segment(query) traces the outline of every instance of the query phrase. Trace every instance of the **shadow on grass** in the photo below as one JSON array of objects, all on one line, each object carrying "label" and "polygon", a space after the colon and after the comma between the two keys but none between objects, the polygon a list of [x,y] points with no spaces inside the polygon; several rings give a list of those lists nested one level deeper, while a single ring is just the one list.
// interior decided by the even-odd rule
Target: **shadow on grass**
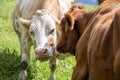
[{"label": "shadow on grass", "polygon": [[18,53],[14,50],[12,51],[9,49],[2,49],[4,50],[0,50],[0,80],[15,80],[16,79],[18,74],[19,74],[20,68],[20,56],[15,53]]},{"label": "shadow on grass", "polygon": [[[16,80],[19,74],[21,69],[20,63],[21,59],[19,54],[18,56],[18,52],[15,50],[11,50],[7,48],[8,49],[4,49],[0,50],[0,80]],[[31,68],[30,66],[27,70],[28,73],[27,80],[32,80],[33,79],[33,75],[32,75],[30,70]]]}]

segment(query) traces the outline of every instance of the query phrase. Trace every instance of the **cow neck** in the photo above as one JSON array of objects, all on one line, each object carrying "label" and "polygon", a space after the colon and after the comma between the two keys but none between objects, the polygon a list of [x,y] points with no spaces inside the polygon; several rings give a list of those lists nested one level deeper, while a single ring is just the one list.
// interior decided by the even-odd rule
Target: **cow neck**
[{"label": "cow neck", "polygon": [[93,17],[95,13],[94,9],[93,11],[90,11],[86,13],[87,19],[87,23],[88,21],[87,25]]},{"label": "cow neck", "polygon": [[95,14],[95,10],[90,11],[86,12],[85,16],[86,20],[86,24],[84,29],[86,29],[91,21]]},{"label": "cow neck", "polygon": [[[83,16],[82,14],[83,18],[84,19],[80,19],[79,17],[75,19],[75,22],[74,27],[77,32],[79,36],[79,37],[83,34],[84,30],[88,27],[87,26],[94,15],[94,11],[88,11],[90,12],[86,12]],[[82,24],[81,25],[81,23],[82,23]]]}]

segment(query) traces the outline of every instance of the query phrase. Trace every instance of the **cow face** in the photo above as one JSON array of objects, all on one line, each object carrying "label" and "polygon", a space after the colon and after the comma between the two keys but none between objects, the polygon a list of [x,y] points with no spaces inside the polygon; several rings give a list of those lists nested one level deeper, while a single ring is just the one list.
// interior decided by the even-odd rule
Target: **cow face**
[{"label": "cow face", "polygon": [[38,10],[40,11],[37,11],[35,15],[33,17],[31,21],[28,20],[27,22],[27,19],[25,23],[25,20],[22,20],[24,24],[28,25],[29,27],[29,33],[35,48],[35,59],[38,59],[43,61],[49,59],[50,56],[53,56],[53,53],[55,49],[54,50],[56,39],[56,30],[55,23],[54,21],[48,13],[44,11]]},{"label": "cow face", "polygon": [[68,52],[74,55],[75,53],[76,44],[78,39],[78,33],[76,29],[74,27],[75,23],[74,25],[75,21],[71,14],[67,13],[66,13],[64,18],[62,19],[60,25],[61,23],[60,30],[60,34],[61,32],[60,37],[58,41],[57,47],[57,51],[63,53],[67,53]]}]

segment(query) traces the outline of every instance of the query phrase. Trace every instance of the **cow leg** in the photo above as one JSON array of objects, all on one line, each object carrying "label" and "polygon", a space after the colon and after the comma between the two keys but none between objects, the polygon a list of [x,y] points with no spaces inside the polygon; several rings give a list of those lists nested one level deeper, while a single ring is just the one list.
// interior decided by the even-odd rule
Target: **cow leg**
[{"label": "cow leg", "polygon": [[81,64],[77,63],[72,75],[72,80],[88,80],[88,69],[87,65],[83,63],[84,64],[79,63]]},{"label": "cow leg", "polygon": [[[72,80],[88,80],[89,75],[88,66],[87,56],[87,52],[83,51],[85,52],[82,52],[78,49],[77,48],[75,56],[76,60],[76,65],[72,75]],[[84,50],[84,49],[83,48],[83,50]]]},{"label": "cow leg", "polygon": [[24,38],[20,40],[20,45],[21,59],[21,71],[19,75],[17,80],[25,80],[25,79],[27,75],[27,71],[26,70],[29,64],[30,60],[30,44],[28,40],[29,39]]},{"label": "cow leg", "polygon": [[118,80],[120,80],[120,49],[116,55],[114,62],[114,71],[116,76]]},{"label": "cow leg", "polygon": [[58,63],[58,61],[56,57],[54,56],[52,57],[50,57],[49,65],[50,69],[50,80],[56,80],[55,70],[56,70]]}]

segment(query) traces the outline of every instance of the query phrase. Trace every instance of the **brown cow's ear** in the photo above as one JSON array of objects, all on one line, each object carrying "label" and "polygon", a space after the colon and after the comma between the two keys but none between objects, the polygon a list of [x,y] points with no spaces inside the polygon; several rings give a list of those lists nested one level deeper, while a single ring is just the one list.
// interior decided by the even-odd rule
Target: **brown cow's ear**
[{"label": "brown cow's ear", "polygon": [[31,23],[31,20],[27,20],[22,18],[20,18],[20,21],[25,27],[29,27]]},{"label": "brown cow's ear", "polygon": [[74,27],[74,18],[70,13],[66,13],[65,16],[65,18],[69,27],[69,28],[71,31]]}]

